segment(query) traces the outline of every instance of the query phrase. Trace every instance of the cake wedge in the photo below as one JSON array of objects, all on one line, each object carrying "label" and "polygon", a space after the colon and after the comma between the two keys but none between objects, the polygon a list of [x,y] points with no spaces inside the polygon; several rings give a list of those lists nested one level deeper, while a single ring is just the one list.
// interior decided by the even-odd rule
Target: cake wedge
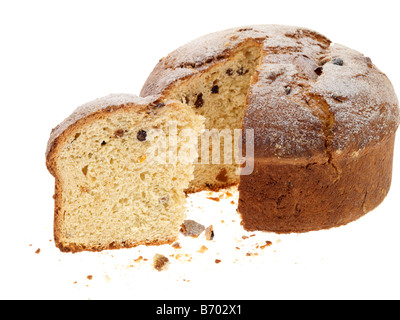
[{"label": "cake wedge", "polygon": [[56,245],[62,252],[99,251],[107,249],[126,248],[142,245],[156,245],[172,243],[179,235],[179,227],[184,220],[185,204],[185,191],[193,177],[193,162],[197,157],[197,148],[196,143],[203,126],[203,118],[195,114],[190,107],[175,101],[158,101],[156,97],[140,98],[136,96],[124,94],[114,94],[90,102],[76,109],[71,115],[52,131],[46,153],[46,163],[49,171],[55,178],[55,202],[54,235]]}]

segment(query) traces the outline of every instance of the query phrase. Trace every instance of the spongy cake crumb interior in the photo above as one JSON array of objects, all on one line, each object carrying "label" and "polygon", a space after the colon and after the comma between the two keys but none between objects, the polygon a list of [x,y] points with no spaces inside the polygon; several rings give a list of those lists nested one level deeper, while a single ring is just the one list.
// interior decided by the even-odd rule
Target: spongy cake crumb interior
[{"label": "spongy cake crumb interior", "polygon": [[57,157],[57,175],[59,179],[58,186],[60,193],[57,200],[59,209],[56,218],[55,234],[57,242],[66,250],[72,246],[74,251],[85,250],[99,250],[111,247],[129,247],[141,244],[170,243],[175,240],[181,223],[184,219],[185,201],[184,190],[193,176],[193,157],[184,159],[181,153],[176,165],[153,163],[147,158],[149,148],[158,143],[156,136],[153,140],[149,132],[155,128],[162,131],[168,140],[170,123],[176,120],[178,137],[177,142],[177,150],[185,150],[191,142],[186,136],[179,135],[186,129],[190,129],[196,140],[202,126],[202,118],[195,115],[189,107],[176,103],[172,103],[157,111],[157,116],[134,107],[107,114],[76,128],[64,143]]},{"label": "spongy cake crumb interior", "polygon": [[[225,137],[221,134],[223,129],[229,129],[231,134],[227,135],[227,139],[231,139],[232,149],[238,146],[238,140],[234,141],[234,129],[242,129],[242,125],[247,93],[250,87],[251,79],[260,62],[261,54],[261,47],[252,45],[241,49],[227,62],[214,66],[199,76],[194,78],[171,91],[169,96],[193,107],[196,113],[205,117],[205,128],[211,131],[203,133],[203,139],[209,139],[209,148],[205,149],[205,155],[209,157],[207,164],[203,153],[199,149],[199,158],[194,173],[195,179],[191,182],[188,192],[195,192],[204,189],[215,189],[239,183],[239,176],[237,170],[239,166],[232,152],[229,160],[225,158],[224,142]],[[211,156],[213,152],[212,136],[219,133],[220,153],[219,164],[212,163]],[[201,148],[202,141],[198,144]]]}]

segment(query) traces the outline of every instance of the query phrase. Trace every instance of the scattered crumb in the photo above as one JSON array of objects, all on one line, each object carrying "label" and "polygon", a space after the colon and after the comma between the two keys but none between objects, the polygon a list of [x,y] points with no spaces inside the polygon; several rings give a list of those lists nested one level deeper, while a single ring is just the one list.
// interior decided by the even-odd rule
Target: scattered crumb
[{"label": "scattered crumb", "polygon": [[88,275],[87,278],[88,280],[92,280],[93,278],[93,276],[92,275]]},{"label": "scattered crumb", "polygon": [[203,253],[207,251],[209,249],[207,247],[203,245],[197,252]]},{"label": "scattered crumb", "polygon": [[253,253],[250,252],[246,253],[246,256],[258,256],[258,253]]},{"label": "scattered crumb", "polygon": [[252,237],[256,236],[256,234],[252,234],[252,235],[249,236]]},{"label": "scattered crumb", "polygon": [[235,205],[235,203],[232,199],[231,204],[234,205]]},{"label": "scattered crumb", "polygon": [[39,247],[35,252],[35,254],[39,254],[41,251],[41,249]]},{"label": "scattered crumb", "polygon": [[211,225],[205,229],[205,234],[206,240],[209,240],[210,241],[214,239],[214,235],[213,226]]},{"label": "scattered crumb", "polygon": [[183,262],[189,262],[193,259],[192,258],[189,254],[176,254],[175,257],[176,260],[179,260]]},{"label": "scattered crumb", "polygon": [[207,197],[207,199],[212,200],[218,202],[220,201],[220,198],[214,197]]},{"label": "scattered crumb", "polygon": [[153,259],[153,264],[155,269],[159,271],[162,271],[167,269],[169,264],[169,259],[166,257],[160,254],[156,254]]},{"label": "scattered crumb", "polygon": [[266,244],[259,247],[262,249],[263,249],[272,245],[272,242],[270,241],[266,241]]},{"label": "scattered crumb", "polygon": [[185,236],[198,237],[205,229],[204,225],[200,224],[193,220],[185,220],[183,224],[181,226],[180,232]]},{"label": "scattered crumb", "polygon": [[228,197],[232,197],[234,195],[228,191],[226,193],[227,198]]},{"label": "scattered crumb", "polygon": [[221,223],[224,223],[224,220],[221,220]]},{"label": "scattered crumb", "polygon": [[238,247],[234,247],[238,250],[240,250],[240,248]]},{"label": "scattered crumb", "polygon": [[242,235],[242,239],[245,240],[249,238],[249,237],[244,235],[243,237]]},{"label": "scattered crumb", "polygon": [[181,249],[182,248],[179,242],[174,242],[172,245],[173,248],[176,249]]},{"label": "scattered crumb", "polygon": [[143,260],[143,256],[139,256],[138,258],[134,260],[134,262],[138,262],[142,260]]},{"label": "scattered crumb", "polygon": [[219,259],[215,259],[215,263],[218,264],[222,261]]}]

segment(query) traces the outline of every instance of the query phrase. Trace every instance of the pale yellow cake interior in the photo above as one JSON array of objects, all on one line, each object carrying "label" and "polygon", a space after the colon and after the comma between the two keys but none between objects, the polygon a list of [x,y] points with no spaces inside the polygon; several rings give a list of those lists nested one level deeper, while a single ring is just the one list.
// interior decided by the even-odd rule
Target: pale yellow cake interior
[{"label": "pale yellow cake interior", "polygon": [[[225,159],[224,150],[224,139],[220,138],[220,164],[212,164],[212,135],[226,136],[222,130],[229,129],[231,133],[232,146],[238,146],[238,140],[234,141],[234,129],[242,129],[243,113],[252,76],[260,62],[261,48],[253,46],[241,50],[228,60],[213,66],[208,70],[198,76],[193,77],[171,90],[169,97],[190,105],[196,113],[205,117],[205,129],[214,129],[214,134],[210,131],[203,133],[203,138],[210,136],[208,155],[209,163],[205,163],[199,149],[199,158],[195,167],[194,179],[191,183],[188,192],[194,192],[206,189],[216,189],[238,183],[239,177],[237,170],[239,165],[235,160],[233,151],[231,155],[231,164]],[[201,140],[198,147],[201,148]]]},{"label": "pale yellow cake interior", "polygon": [[[203,119],[195,115],[190,107],[175,103],[173,106],[169,105],[156,111],[157,115],[142,111],[138,112],[133,108],[128,111],[118,111],[90,122],[75,130],[62,147],[57,158],[57,171],[61,189],[60,210],[56,219],[55,236],[64,247],[77,246],[81,249],[101,250],[110,246],[121,247],[141,244],[168,243],[174,241],[184,217],[185,203],[185,191],[193,177],[193,161],[198,155],[181,152],[193,145],[201,131]],[[170,125],[174,120],[177,124],[177,152],[180,152],[176,164],[151,163],[147,156],[150,147],[158,147],[159,137],[150,135],[155,130],[161,130],[169,140]],[[189,137],[185,131],[189,132],[194,137]]]}]

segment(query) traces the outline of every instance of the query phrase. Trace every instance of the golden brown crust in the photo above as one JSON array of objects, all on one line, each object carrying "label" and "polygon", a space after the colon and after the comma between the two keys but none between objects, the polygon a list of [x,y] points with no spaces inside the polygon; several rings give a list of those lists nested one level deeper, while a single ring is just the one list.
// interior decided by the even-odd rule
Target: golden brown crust
[{"label": "golden brown crust", "polygon": [[338,227],[358,219],[378,206],[385,198],[390,188],[392,175],[393,149],[395,137],[394,134],[375,146],[352,154],[338,157],[331,163],[322,161],[296,163],[283,160],[272,162],[267,159],[256,161],[255,166],[256,175],[242,176],[239,187],[240,196],[239,201],[239,212],[242,218],[242,224],[246,230],[251,231],[259,230],[280,233],[305,232]]},{"label": "golden brown crust", "polygon": [[67,253],[76,253],[84,251],[95,252],[99,252],[105,250],[125,249],[132,248],[143,245],[148,246],[152,246],[169,245],[173,243],[177,239],[170,239],[172,240],[160,241],[147,241],[131,243],[129,242],[123,242],[119,243],[113,242],[107,245],[97,246],[86,246],[78,244],[72,243],[65,245],[59,242],[56,242],[56,246],[58,247],[60,251]]}]

